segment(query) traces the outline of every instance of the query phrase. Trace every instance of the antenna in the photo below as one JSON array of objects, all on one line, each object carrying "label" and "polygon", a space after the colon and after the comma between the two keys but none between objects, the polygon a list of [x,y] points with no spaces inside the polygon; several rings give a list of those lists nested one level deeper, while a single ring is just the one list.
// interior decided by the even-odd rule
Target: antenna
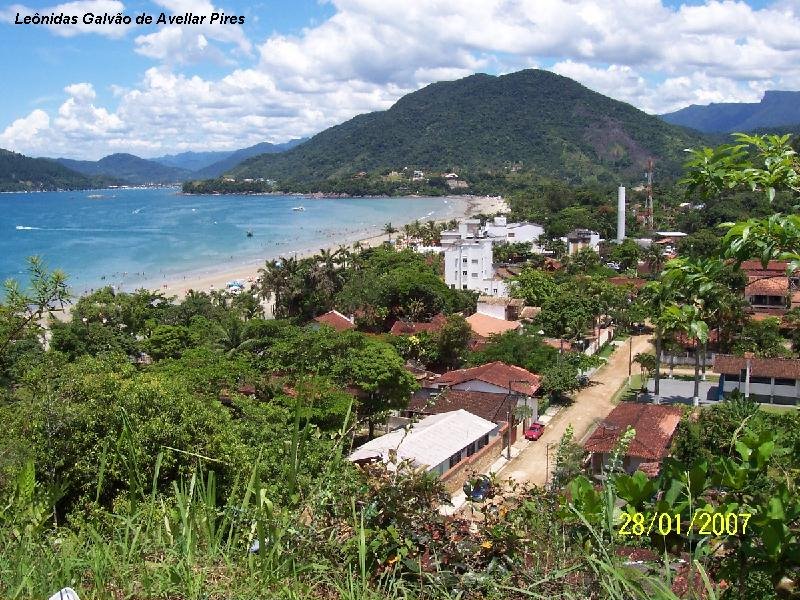
[{"label": "antenna", "polygon": [[651,157],[647,163],[646,180],[647,178],[646,191],[647,196],[645,201],[644,216],[644,222],[645,228],[651,231],[654,230],[654,214],[653,193],[653,189],[652,185],[653,181],[654,161]]}]

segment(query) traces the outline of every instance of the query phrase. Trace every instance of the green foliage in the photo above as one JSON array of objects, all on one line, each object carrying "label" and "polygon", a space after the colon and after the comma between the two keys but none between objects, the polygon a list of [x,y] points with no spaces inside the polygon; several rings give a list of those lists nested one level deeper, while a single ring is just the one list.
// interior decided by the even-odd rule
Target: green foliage
[{"label": "green foliage", "polygon": [[[619,264],[621,270],[635,269],[642,254],[637,243],[630,239],[625,239],[622,243],[613,245],[607,255],[605,259]],[[656,249],[659,246],[655,245]]]},{"label": "green foliage", "polygon": [[49,159],[37,158],[32,158],[0,148],[0,191],[41,191],[69,189],[76,190],[89,189],[116,181],[108,178],[102,180],[86,177]]},{"label": "green foliage", "polygon": [[[379,174],[406,167],[439,174],[457,167],[462,178],[472,183],[472,174],[509,168],[520,161],[528,169],[571,181],[603,181],[613,183],[620,175],[638,180],[646,157],[655,155],[664,174],[678,174],[681,150],[700,141],[696,136],[627,105],[604,97],[568,79],[540,70],[528,70],[497,77],[481,74],[455,81],[436,83],[404,97],[387,111],[365,114],[324,131],[307,142],[284,153],[258,156],[245,161],[231,173],[237,179],[262,177],[276,179],[281,190],[304,191],[312,190],[381,193],[381,183],[390,190],[405,187],[405,193],[435,189],[442,183],[432,175],[425,186],[406,178],[403,182],[388,181]],[[371,177],[357,177],[358,172],[367,172]]]},{"label": "green foliage", "polygon": [[788,347],[788,340],[783,337],[780,332],[781,324],[779,318],[771,317],[759,321],[749,320],[742,329],[733,345],[733,352],[739,355],[749,352],[753,353],[760,357],[773,358],[784,357],[791,357],[792,353]]},{"label": "green foliage", "polygon": [[547,367],[556,361],[559,352],[542,341],[540,337],[527,334],[521,335],[515,330],[498,335],[492,336],[480,350],[471,353],[469,357],[469,364],[475,366],[495,361],[499,361],[524,368],[532,372],[540,373]]}]

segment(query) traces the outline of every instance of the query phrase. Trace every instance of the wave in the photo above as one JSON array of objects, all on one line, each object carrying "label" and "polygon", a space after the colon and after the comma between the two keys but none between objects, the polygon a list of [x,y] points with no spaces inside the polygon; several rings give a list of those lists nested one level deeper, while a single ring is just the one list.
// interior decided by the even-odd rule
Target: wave
[{"label": "wave", "polygon": [[42,228],[37,227],[18,225],[14,228],[17,230],[39,230]]}]

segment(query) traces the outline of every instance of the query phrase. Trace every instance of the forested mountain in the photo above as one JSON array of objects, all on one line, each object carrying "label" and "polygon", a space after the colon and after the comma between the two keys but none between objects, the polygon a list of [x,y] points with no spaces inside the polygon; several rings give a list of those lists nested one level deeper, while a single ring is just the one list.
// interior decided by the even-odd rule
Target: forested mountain
[{"label": "forested mountain", "polygon": [[83,161],[61,158],[55,159],[55,162],[73,170],[88,176],[103,175],[117,178],[130,184],[171,183],[176,183],[188,178],[191,173],[187,170],[166,166],[154,161],[144,159],[130,154],[116,153],[105,157],[97,161]]},{"label": "forested mountain", "polygon": [[248,158],[262,154],[274,154],[283,152],[292,148],[306,141],[306,138],[291,140],[281,144],[272,144],[268,142],[264,142],[232,152],[203,168],[199,168],[191,177],[198,179],[209,178],[215,178],[232,169]]},{"label": "forested mountain", "polygon": [[698,134],[669,124],[634,107],[599,94],[570,79],[543,70],[526,70],[502,76],[478,74],[455,81],[435,83],[404,97],[388,110],[361,115],[320,133],[299,146],[281,154],[255,156],[230,172],[237,178],[272,178],[282,186],[324,187],[324,180],[334,177],[349,177],[360,171],[396,170],[407,166],[424,170],[491,170],[517,163],[540,174],[572,181],[639,181],[648,157],[655,157],[662,175],[678,175],[685,148],[705,142]]},{"label": "forested mountain", "polygon": [[214,151],[200,152],[188,151],[180,153],[164,155],[150,159],[163,165],[192,171],[196,171],[204,168],[231,155],[232,151]]},{"label": "forested mountain", "polygon": [[766,91],[760,103],[714,103],[707,105],[692,105],[674,112],[662,115],[663,119],[670,123],[692,128],[702,132],[717,133],[742,132],[768,128],[781,128],[790,130],[793,125],[795,131],[800,123],[800,91]]},{"label": "forested mountain", "polygon": [[34,191],[64,189],[88,189],[105,185],[112,182],[107,178],[88,177],[63,166],[48,159],[34,158],[0,148],[0,191]]}]

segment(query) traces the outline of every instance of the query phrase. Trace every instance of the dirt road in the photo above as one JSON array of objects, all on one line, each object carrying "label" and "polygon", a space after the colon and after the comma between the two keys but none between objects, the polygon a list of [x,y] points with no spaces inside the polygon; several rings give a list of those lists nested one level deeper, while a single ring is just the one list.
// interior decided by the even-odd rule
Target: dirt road
[{"label": "dirt road", "polygon": [[[543,435],[537,442],[521,442],[526,445],[519,455],[508,463],[498,474],[503,478],[510,477],[520,482],[529,482],[542,485],[546,482],[548,465],[552,470],[552,462],[556,446],[570,423],[573,427],[575,439],[580,440],[591,426],[605,417],[613,408],[611,399],[628,376],[629,343],[633,344],[632,355],[652,349],[649,335],[634,336],[614,353],[609,362],[593,375],[589,386],[579,391],[573,404],[560,412],[547,426]],[[547,451],[550,444],[550,459],[548,462]],[[638,372],[638,366],[633,364],[634,373]]]}]

